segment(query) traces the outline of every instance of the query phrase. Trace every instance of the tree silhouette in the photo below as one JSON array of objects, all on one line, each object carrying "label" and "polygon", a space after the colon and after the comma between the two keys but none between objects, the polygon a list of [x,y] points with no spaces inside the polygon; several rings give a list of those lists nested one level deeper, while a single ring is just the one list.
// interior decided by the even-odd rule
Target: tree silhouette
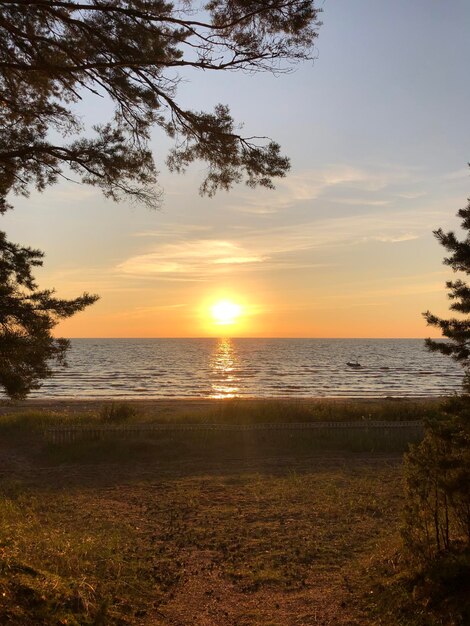
[{"label": "tree silhouette", "polygon": [[51,375],[50,360],[54,359],[63,364],[68,341],[64,339],[55,340],[50,333],[59,320],[70,316],[94,302],[98,298],[87,294],[73,300],[63,300],[55,298],[52,291],[39,291],[32,275],[32,268],[42,265],[42,255],[40,251],[18,246],[7,241],[4,233],[0,233],[0,332],[0,383],[9,397],[17,399],[23,398],[33,389],[38,388],[40,380]]},{"label": "tree silhouette", "polygon": [[[83,182],[97,186],[109,197],[116,199],[126,196],[153,206],[158,202],[155,165],[148,144],[150,129],[158,125],[176,142],[167,159],[170,169],[181,173],[192,161],[203,160],[209,168],[199,190],[211,196],[219,188],[226,189],[245,178],[247,185],[273,187],[272,179],[284,175],[289,167],[289,160],[280,154],[279,144],[259,137],[244,137],[239,133],[227,106],[218,104],[212,112],[190,111],[178,104],[176,97],[180,71],[287,71],[293,62],[311,58],[313,41],[317,35],[318,13],[311,0],[209,0],[198,13],[190,0],[172,3],[161,0],[98,0],[87,2],[68,0],[0,0],[0,126],[2,137],[0,148],[0,210],[8,207],[6,196],[7,192],[26,193],[32,183],[40,190],[61,176],[78,175]],[[86,92],[111,99],[115,107],[113,119],[86,132],[74,106]],[[61,141],[51,141],[51,129]],[[71,134],[77,136],[71,142],[62,141]]]},{"label": "tree silhouette", "polygon": [[[443,336],[449,340],[444,342],[426,339],[426,345],[429,350],[439,352],[450,356],[464,367],[468,379],[470,363],[470,319],[453,317],[445,320],[427,311],[423,315],[429,325],[439,328]],[[434,231],[434,235],[450,254],[443,262],[457,272],[462,272],[470,275],[470,198],[467,206],[458,211],[457,215],[462,219],[462,229],[468,232],[464,240],[459,240],[453,231],[445,232],[441,229]],[[470,313],[470,287],[463,279],[460,278],[446,282],[446,287],[449,291],[448,296],[451,301],[450,309],[459,313],[466,314]]]},{"label": "tree silhouette", "polygon": [[[429,350],[448,355],[462,365],[465,371],[464,392],[460,397],[452,397],[441,405],[439,417],[424,424],[424,438],[419,444],[413,445],[405,456],[404,470],[405,486],[405,513],[402,534],[408,551],[427,568],[436,570],[436,559],[441,558],[442,571],[446,571],[446,553],[454,555],[460,550],[464,570],[469,568],[468,548],[470,541],[470,319],[466,317],[443,319],[428,311],[423,314],[428,324],[438,328],[447,341],[436,341],[428,338],[425,343]],[[462,229],[468,233],[462,241],[452,231],[444,232],[441,228],[433,232],[436,238],[450,254],[443,261],[455,271],[470,275],[470,199],[466,207],[458,211],[457,215],[462,219]],[[459,278],[445,283],[451,303],[450,309],[464,315],[470,313],[470,286],[463,280]]]},{"label": "tree silhouette", "polygon": [[[175,142],[166,160],[170,170],[183,173],[190,163],[201,160],[208,166],[199,191],[210,196],[243,180],[250,186],[273,187],[273,178],[284,176],[289,168],[289,159],[281,154],[279,144],[264,137],[242,137],[227,105],[217,104],[212,112],[187,110],[175,99],[182,72],[235,71],[283,73],[289,70],[293,63],[310,58],[320,22],[313,0],[208,0],[201,9],[191,0],[168,2],[164,0],[0,0],[0,214],[12,207],[8,197],[15,194],[28,195],[32,187],[41,191],[62,177],[95,186],[114,201],[126,198],[153,207],[158,206],[157,172],[149,144],[150,130],[157,125]],[[54,340],[50,332],[59,319],[79,311],[96,299],[86,294],[74,301],[56,300],[50,291],[38,292],[30,270],[41,263],[41,253],[12,244],[0,232],[0,263],[3,267],[0,306],[0,383],[11,397],[22,397],[50,372],[47,363],[52,358],[63,360],[67,342]],[[85,128],[76,108],[85,95],[112,101],[115,110],[109,122]]]}]

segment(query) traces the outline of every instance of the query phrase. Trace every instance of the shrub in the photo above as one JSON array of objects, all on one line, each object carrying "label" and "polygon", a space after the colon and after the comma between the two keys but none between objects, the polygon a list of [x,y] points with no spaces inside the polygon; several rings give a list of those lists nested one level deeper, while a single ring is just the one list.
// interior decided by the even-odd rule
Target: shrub
[{"label": "shrub", "polygon": [[405,518],[402,532],[406,548],[412,556],[423,562],[430,562],[439,553],[458,550],[466,544],[470,546],[470,421],[459,412],[440,421],[431,422],[427,424],[424,438],[421,443],[413,446],[405,457],[405,475],[406,495]]},{"label": "shrub", "polygon": [[100,416],[103,421],[111,423],[120,423],[128,421],[135,417],[137,413],[136,409],[132,405],[125,403],[116,403],[104,404],[100,411]]}]

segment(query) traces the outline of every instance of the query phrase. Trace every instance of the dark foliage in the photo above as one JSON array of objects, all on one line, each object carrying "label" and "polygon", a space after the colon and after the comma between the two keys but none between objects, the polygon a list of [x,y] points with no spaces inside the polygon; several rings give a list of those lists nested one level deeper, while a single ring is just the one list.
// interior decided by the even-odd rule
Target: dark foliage
[{"label": "dark foliage", "polygon": [[68,341],[64,339],[54,339],[51,332],[60,319],[66,318],[81,310],[96,300],[96,296],[86,294],[73,300],[62,300],[55,297],[51,290],[39,291],[32,275],[32,268],[42,265],[42,252],[28,248],[23,248],[6,240],[5,234],[0,232],[0,384],[9,397],[17,399],[25,397],[31,390],[37,388],[40,380],[45,378],[51,374],[50,364],[51,358],[63,364]]},{"label": "dark foliage", "polygon": [[[445,342],[426,339],[426,345],[429,350],[439,352],[450,356],[462,365],[467,373],[470,365],[470,319],[463,317],[454,317],[447,319],[440,318],[428,311],[423,314],[428,324],[438,328],[444,337],[450,340]],[[456,272],[462,272],[470,275],[470,198],[467,206],[458,211],[457,215],[462,219],[462,227],[467,233],[465,239],[459,240],[453,231],[445,233],[441,228],[433,232],[436,238],[450,254],[444,259],[444,263],[449,266]],[[470,287],[463,279],[459,278],[455,280],[446,282],[446,287],[449,291],[448,296],[451,301],[450,309],[461,314],[470,314]],[[465,385],[469,382],[466,376]]]},{"label": "dark foliage", "polygon": [[[431,420],[426,424],[424,439],[420,444],[413,446],[405,458],[406,503],[403,536],[410,555],[421,564],[423,571],[431,572],[436,563],[451,562],[454,557],[464,561],[468,570],[470,549],[470,393],[469,377],[470,355],[470,320],[464,317],[447,319],[439,318],[428,311],[424,315],[428,323],[439,328],[448,341],[440,342],[428,339],[425,345],[430,349],[450,356],[462,365],[466,373],[462,395],[448,400],[439,419]],[[455,271],[470,274],[470,232],[462,242],[451,232],[446,233],[440,229],[433,233],[450,254],[444,261]],[[462,314],[470,313],[470,287],[460,278],[446,283],[452,303],[450,309]],[[464,230],[470,231],[470,203],[458,212]]]},{"label": "dark foliage", "polygon": [[[211,0],[199,11],[191,0],[172,2],[160,0],[94,0],[90,2],[42,0],[0,0],[0,197],[2,210],[8,209],[7,192],[26,193],[32,182],[40,190],[61,176],[77,175],[82,181],[99,187],[108,196],[116,200],[124,195],[153,206],[159,199],[155,192],[156,172],[148,141],[151,127],[158,124],[176,143],[168,159],[169,168],[179,172],[196,159],[206,161],[208,170],[200,191],[210,195],[220,188],[225,189],[245,178],[248,185],[272,187],[272,178],[284,175],[290,165],[288,159],[280,154],[279,144],[257,137],[243,138],[238,132],[227,106],[217,105],[212,113],[186,110],[175,99],[179,79],[178,71],[287,71],[292,62],[310,58],[318,26],[318,11],[311,0]],[[98,125],[86,134],[74,106],[87,92],[111,99],[115,106],[114,118],[107,124]],[[50,130],[62,140],[52,141]]]},{"label": "dark foliage", "polygon": [[453,412],[445,419],[431,422],[427,425],[425,437],[421,443],[413,446],[405,458],[406,499],[404,534],[405,543],[411,554],[422,562],[430,562],[440,553],[454,551],[464,545],[470,548],[470,420],[453,406],[447,407]]}]

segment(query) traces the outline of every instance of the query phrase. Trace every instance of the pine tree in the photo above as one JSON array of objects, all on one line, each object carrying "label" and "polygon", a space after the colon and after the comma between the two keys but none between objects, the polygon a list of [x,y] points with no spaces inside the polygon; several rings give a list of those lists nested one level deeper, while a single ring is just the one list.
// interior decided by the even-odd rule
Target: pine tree
[{"label": "pine tree", "polygon": [[[166,162],[171,170],[182,172],[191,163],[199,160],[207,163],[207,172],[199,190],[211,196],[217,189],[227,189],[244,179],[249,186],[273,187],[272,178],[284,176],[289,167],[289,160],[281,154],[279,144],[264,137],[242,137],[227,105],[219,104],[210,112],[187,109],[177,101],[178,72],[192,73],[195,79],[208,72],[286,72],[293,63],[310,58],[319,23],[314,0],[209,0],[203,6],[190,0],[171,2],[163,0],[77,0],[0,0],[0,211],[8,209],[7,192],[27,193],[32,184],[41,190],[62,176],[74,176],[83,182],[96,186],[107,196],[117,200],[123,197],[153,206],[159,202],[155,187],[157,174],[149,143],[151,129],[157,125],[175,142]],[[108,100],[114,107],[114,114],[107,122],[86,130],[75,105],[85,96]]]},{"label": "pine tree", "polygon": [[51,375],[51,360],[65,364],[65,353],[69,345],[66,339],[54,339],[51,332],[60,320],[71,316],[96,301],[97,297],[87,294],[72,300],[65,300],[54,297],[54,292],[49,290],[39,291],[32,275],[32,269],[42,265],[43,255],[40,251],[18,246],[7,241],[4,233],[0,232],[0,384],[11,399],[23,399],[30,391],[39,387],[41,380]]},{"label": "pine tree", "polygon": [[[405,484],[405,516],[403,530],[405,545],[412,556],[418,559],[425,568],[432,565],[436,558],[443,559],[442,570],[446,570],[446,553],[462,551],[462,567],[469,572],[470,560],[468,548],[470,544],[470,364],[470,319],[466,317],[443,319],[427,311],[424,316],[429,325],[439,328],[446,341],[425,340],[429,350],[448,355],[463,366],[465,372],[463,396],[449,398],[442,406],[440,417],[425,424],[425,434],[421,443],[412,446],[405,456],[404,470]],[[454,232],[444,232],[441,228],[433,232],[436,238],[450,254],[443,261],[455,271],[470,275],[470,199],[467,205],[456,214],[462,219],[462,229],[468,233],[464,239],[459,240]],[[470,313],[470,287],[462,278],[446,282],[451,305],[450,309],[464,315]],[[449,579],[448,585],[453,587],[455,579]]]},{"label": "pine tree", "polygon": [[[467,377],[467,383],[470,367],[470,318],[460,317],[462,318],[452,317],[448,319],[441,318],[428,311],[423,314],[428,324],[438,328],[448,341],[436,341],[429,338],[425,341],[427,348],[431,351],[440,352],[451,357],[463,366]],[[453,231],[445,232],[441,229],[434,231],[434,235],[450,254],[443,262],[457,272],[462,272],[470,275],[470,198],[467,205],[456,214],[462,219],[462,229],[468,232],[464,240],[459,240]],[[451,301],[450,310],[463,314],[470,314],[470,287],[462,278],[446,281],[446,287],[449,291],[448,296]]]}]

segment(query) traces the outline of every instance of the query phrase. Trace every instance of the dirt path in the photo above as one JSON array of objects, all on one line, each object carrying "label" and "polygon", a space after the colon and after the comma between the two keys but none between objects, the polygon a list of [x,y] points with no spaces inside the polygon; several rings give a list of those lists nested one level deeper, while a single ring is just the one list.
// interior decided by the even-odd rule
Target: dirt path
[{"label": "dirt path", "polygon": [[228,581],[214,564],[210,554],[194,552],[188,559],[184,580],[178,586],[172,598],[158,609],[155,616],[149,617],[148,626],[186,626],[190,624],[201,626],[249,626],[265,624],[272,626],[349,626],[361,624],[352,616],[350,610],[345,610],[351,597],[344,580],[344,576],[341,569],[332,569],[318,574],[305,582],[305,589],[287,592],[273,588],[259,590],[250,593],[244,592]]}]

